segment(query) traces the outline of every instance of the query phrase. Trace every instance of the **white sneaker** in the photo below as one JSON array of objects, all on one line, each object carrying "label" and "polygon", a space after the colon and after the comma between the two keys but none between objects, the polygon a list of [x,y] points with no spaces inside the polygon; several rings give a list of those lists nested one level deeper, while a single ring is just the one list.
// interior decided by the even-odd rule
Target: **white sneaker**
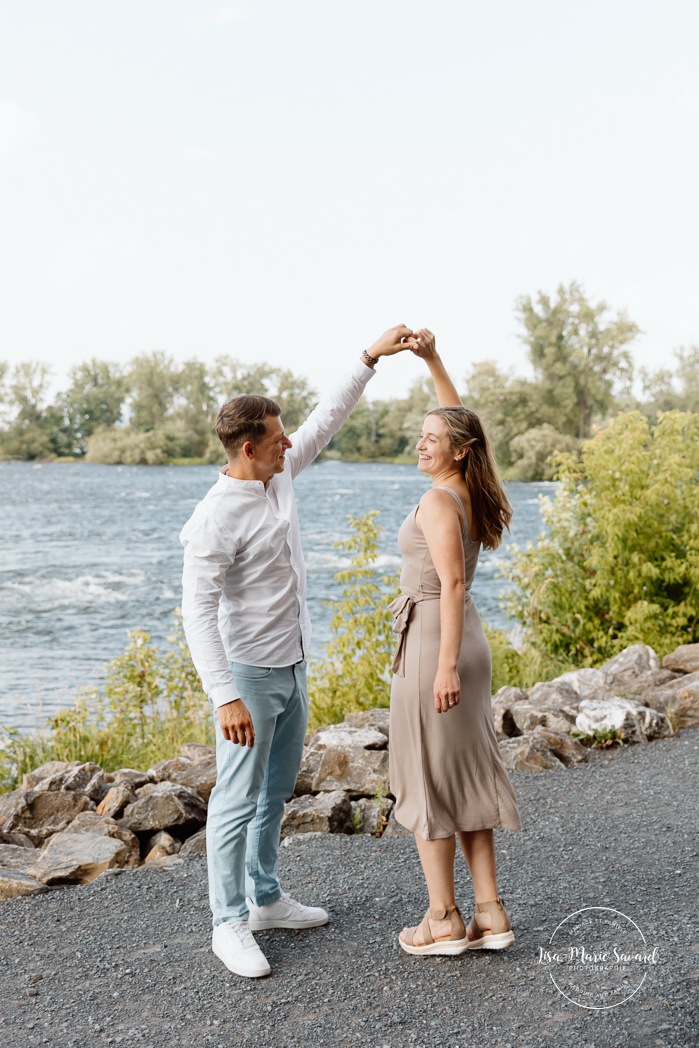
[{"label": "white sneaker", "polygon": [[329,918],[327,912],[323,908],[305,906],[291,898],[286,892],[282,892],[281,897],[273,903],[256,907],[248,897],[246,901],[249,909],[249,925],[251,930],[258,931],[280,928],[297,929],[316,927],[326,924]]},{"label": "white sneaker", "polygon": [[233,920],[214,926],[212,938],[212,949],[215,954],[232,973],[245,977],[257,978],[269,975],[271,970],[266,958],[256,943],[252,934],[247,920]]}]

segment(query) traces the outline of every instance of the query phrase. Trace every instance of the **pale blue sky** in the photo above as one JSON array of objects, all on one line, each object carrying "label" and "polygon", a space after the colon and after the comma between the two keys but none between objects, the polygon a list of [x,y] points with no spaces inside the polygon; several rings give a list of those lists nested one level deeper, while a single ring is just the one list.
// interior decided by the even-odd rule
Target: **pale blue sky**
[{"label": "pale blue sky", "polygon": [[[471,361],[489,358],[521,371],[524,358],[513,310],[515,298],[577,278],[593,298],[626,310],[645,332],[634,350],[639,365],[666,363],[673,347],[699,342],[699,215],[699,4],[692,1],[484,0],[250,0],[222,4],[176,0],[41,0],[14,5],[5,0],[0,13],[0,360],[50,359],[57,375],[91,356],[120,360],[154,349],[209,360],[221,353],[291,366],[323,389],[351,356],[393,322],[432,326],[447,363],[460,379]],[[419,361],[409,358],[383,367],[373,395],[392,395],[421,373]]]}]

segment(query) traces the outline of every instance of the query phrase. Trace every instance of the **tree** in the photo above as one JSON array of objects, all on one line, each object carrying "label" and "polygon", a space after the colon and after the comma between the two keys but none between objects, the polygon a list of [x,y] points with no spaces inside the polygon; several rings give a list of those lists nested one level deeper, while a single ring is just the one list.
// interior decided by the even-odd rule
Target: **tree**
[{"label": "tree", "polygon": [[512,441],[535,425],[549,421],[550,412],[544,406],[542,393],[538,385],[527,379],[512,376],[500,370],[493,361],[483,361],[474,364],[466,380],[466,391],[463,402],[482,417],[497,462],[504,471],[514,463]]},{"label": "tree", "polygon": [[60,414],[53,406],[47,405],[49,385],[51,372],[47,365],[37,361],[30,361],[15,365],[5,397],[7,425],[0,441],[0,449],[5,456],[27,460],[69,453],[69,441]]},{"label": "tree", "polygon": [[560,433],[547,423],[534,427],[514,438],[511,443],[511,448],[514,464],[509,473],[510,480],[533,481],[552,480],[556,474],[554,461],[556,453],[572,452],[576,450],[578,443],[574,438]]},{"label": "tree", "polygon": [[517,588],[508,601],[508,609],[524,627],[524,642],[553,667],[596,665],[637,641],[651,645],[662,655],[680,644],[699,641],[699,415],[672,411],[661,415],[655,427],[639,412],[622,414],[583,446],[581,461],[568,454],[560,458],[559,475],[562,484],[554,500],[544,502],[541,509],[549,531],[536,544],[516,552],[506,572]]},{"label": "tree", "polygon": [[182,364],[177,382],[178,391],[171,414],[166,423],[166,430],[176,457],[183,458],[200,458],[206,455],[212,436],[216,402],[215,394],[206,365],[193,359]]},{"label": "tree", "polygon": [[650,417],[655,417],[660,411],[677,410],[699,412],[699,346],[692,346],[686,349],[681,347],[673,352],[677,364],[674,369],[665,367],[652,371],[643,368],[640,373],[643,394],[640,408]]},{"label": "tree", "polygon": [[573,281],[568,287],[559,285],[555,302],[540,291],[534,304],[529,296],[518,298],[516,310],[525,331],[524,338],[540,389],[543,405],[550,409],[551,416],[545,419],[561,432],[582,439],[590,434],[593,418],[605,416],[613,405],[615,384],[622,380],[630,382],[632,371],[630,354],[624,347],[636,337],[640,329],[621,311],[613,319],[607,316],[609,308],[603,301],[593,306],[587,299],[580,285]]},{"label": "tree", "polygon": [[314,406],[317,395],[303,376],[296,376],[291,371],[266,364],[247,364],[226,356],[216,358],[211,374],[212,384],[219,394],[217,401],[219,405],[240,394],[259,394],[269,397],[279,404],[286,432],[291,433],[304,421]]},{"label": "tree", "polygon": [[161,350],[138,356],[132,361],[127,380],[131,392],[130,405],[130,427],[147,432],[161,427],[171,412],[180,386],[180,373],[173,359]]},{"label": "tree", "polygon": [[121,421],[122,411],[128,388],[125,375],[118,365],[92,358],[89,362],[72,367],[69,374],[70,387],[58,397],[57,406],[65,419],[68,432],[74,443],[74,450],[81,455],[85,453],[88,439],[98,428],[110,428]]}]

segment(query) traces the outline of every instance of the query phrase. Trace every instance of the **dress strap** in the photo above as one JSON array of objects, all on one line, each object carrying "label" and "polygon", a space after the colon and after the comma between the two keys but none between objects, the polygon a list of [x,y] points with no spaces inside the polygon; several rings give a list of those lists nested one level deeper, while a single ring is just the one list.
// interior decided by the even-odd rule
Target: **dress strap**
[{"label": "dress strap", "polygon": [[468,521],[464,504],[460,497],[454,490],[446,486],[437,486],[437,490],[443,490],[448,492],[456,501],[463,515],[464,521],[462,528],[463,531],[468,525]]}]

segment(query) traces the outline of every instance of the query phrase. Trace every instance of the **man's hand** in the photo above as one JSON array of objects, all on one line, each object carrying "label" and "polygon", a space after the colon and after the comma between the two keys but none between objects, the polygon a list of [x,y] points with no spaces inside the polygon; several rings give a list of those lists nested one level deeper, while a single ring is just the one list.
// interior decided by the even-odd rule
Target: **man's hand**
[{"label": "man's hand", "polygon": [[405,325],[401,324],[391,328],[382,335],[366,352],[372,357],[377,358],[395,354],[407,349],[413,349],[417,346],[412,330]]},{"label": "man's hand", "polygon": [[255,735],[251,715],[241,698],[218,707],[217,714],[219,722],[224,738],[229,739],[232,743],[253,748]]}]

